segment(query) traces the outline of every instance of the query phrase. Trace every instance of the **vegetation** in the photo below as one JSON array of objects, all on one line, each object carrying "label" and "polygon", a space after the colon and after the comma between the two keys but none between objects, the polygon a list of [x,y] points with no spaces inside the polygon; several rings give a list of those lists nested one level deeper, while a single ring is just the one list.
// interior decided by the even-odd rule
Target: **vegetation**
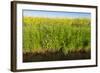
[{"label": "vegetation", "polygon": [[66,55],[72,52],[84,51],[86,52],[90,51],[90,46],[91,32],[90,23],[90,19],[84,18],[53,18],[37,17],[24,17],[23,20],[23,52],[26,53],[30,52],[33,53],[41,53],[43,54],[47,52],[47,51],[49,52],[53,52],[62,51],[63,54]]}]

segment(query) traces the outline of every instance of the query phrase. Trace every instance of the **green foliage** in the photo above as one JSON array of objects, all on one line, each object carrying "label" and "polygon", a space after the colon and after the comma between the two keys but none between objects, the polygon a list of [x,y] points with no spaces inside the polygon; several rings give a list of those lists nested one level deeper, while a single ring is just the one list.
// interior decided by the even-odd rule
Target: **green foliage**
[{"label": "green foliage", "polygon": [[24,17],[23,22],[24,20],[23,29],[23,51],[26,52],[36,52],[40,53],[38,52],[45,53],[47,51],[54,52],[58,51],[62,49],[63,53],[66,55],[70,52],[80,51],[81,50],[85,51],[89,51],[91,47],[90,46],[91,34],[90,23],[90,19],[82,18],[76,18],[72,19],[68,18],[50,18],[34,17]]}]

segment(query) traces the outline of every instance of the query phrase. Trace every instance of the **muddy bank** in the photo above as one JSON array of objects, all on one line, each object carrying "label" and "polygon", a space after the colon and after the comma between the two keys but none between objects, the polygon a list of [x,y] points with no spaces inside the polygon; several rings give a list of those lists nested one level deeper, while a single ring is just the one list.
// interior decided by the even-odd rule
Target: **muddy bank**
[{"label": "muddy bank", "polygon": [[90,59],[91,58],[91,54],[90,51],[86,52],[85,51],[73,52],[69,53],[66,55],[65,56],[62,52],[58,51],[60,52],[46,52],[45,54],[41,53],[23,53],[23,62],[32,62],[45,61],[55,61],[60,60],[58,61],[65,60],[75,60],[86,59]]}]

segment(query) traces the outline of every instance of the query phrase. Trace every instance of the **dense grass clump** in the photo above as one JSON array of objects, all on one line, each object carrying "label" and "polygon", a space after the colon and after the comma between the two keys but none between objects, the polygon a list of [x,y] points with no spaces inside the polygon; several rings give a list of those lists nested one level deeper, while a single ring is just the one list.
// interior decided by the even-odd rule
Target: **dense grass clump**
[{"label": "dense grass clump", "polygon": [[70,18],[52,18],[36,17],[24,17],[23,20],[23,49],[24,53],[30,52],[35,53],[44,53],[48,51],[49,52],[54,52],[61,51],[66,55],[70,52],[74,52],[83,51],[87,52],[90,51],[91,33],[90,23],[90,19],[84,18],[72,18],[74,19]]}]

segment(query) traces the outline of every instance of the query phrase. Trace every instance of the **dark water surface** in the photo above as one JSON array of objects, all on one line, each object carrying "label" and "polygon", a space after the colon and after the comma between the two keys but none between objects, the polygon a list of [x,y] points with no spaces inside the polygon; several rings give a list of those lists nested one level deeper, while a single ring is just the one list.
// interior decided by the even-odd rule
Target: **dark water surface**
[{"label": "dark water surface", "polygon": [[89,51],[87,52],[83,51],[75,52],[71,53],[73,52],[66,54],[68,55],[64,55],[62,52],[58,51],[60,52],[46,52],[45,54],[41,53],[23,53],[23,62],[33,62],[46,61],[55,61],[68,60],[80,60],[83,59],[81,60],[86,59],[91,59],[91,52]]}]

